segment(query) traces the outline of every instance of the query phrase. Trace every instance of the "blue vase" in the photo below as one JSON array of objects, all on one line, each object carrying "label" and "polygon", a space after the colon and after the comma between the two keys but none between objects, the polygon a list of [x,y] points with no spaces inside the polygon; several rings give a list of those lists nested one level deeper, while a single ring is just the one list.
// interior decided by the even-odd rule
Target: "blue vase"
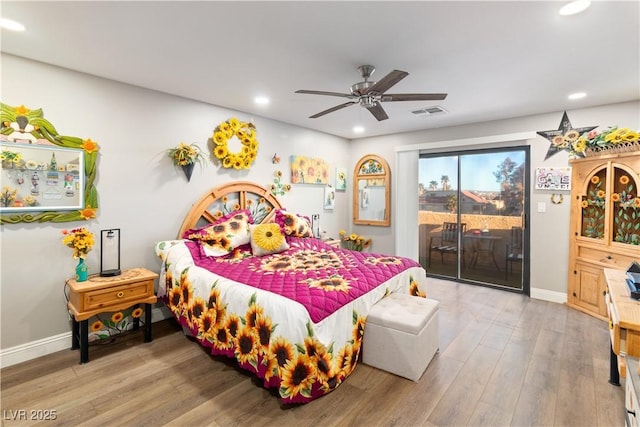
[{"label": "blue vase", "polygon": [[77,282],[80,282],[87,281],[88,277],[88,269],[83,258],[80,258],[77,266],[76,267],[76,274],[75,278]]}]

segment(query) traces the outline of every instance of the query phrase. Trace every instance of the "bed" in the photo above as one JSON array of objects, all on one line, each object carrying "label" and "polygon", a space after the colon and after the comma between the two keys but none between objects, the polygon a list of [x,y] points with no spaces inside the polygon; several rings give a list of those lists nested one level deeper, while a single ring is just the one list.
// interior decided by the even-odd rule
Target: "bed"
[{"label": "bed", "polygon": [[187,214],[176,239],[156,242],[155,251],[162,261],[161,276],[157,293],[185,330],[215,355],[222,355],[235,359],[240,368],[250,371],[263,381],[264,387],[276,389],[283,404],[306,403],[334,390],[351,374],[357,365],[368,311],[378,301],[394,291],[425,297],[425,270],[412,259],[335,248],[312,236],[309,218],[286,210],[267,188],[250,182],[233,182],[213,189],[201,197]]}]

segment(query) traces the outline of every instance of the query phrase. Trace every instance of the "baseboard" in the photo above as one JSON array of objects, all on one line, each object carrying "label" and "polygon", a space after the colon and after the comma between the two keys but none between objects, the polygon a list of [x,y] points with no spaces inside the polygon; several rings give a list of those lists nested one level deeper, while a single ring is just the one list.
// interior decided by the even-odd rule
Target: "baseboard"
[{"label": "baseboard", "polygon": [[567,302],[567,294],[565,293],[536,288],[531,288],[530,294],[531,298],[553,302],[563,304]]},{"label": "baseboard", "polygon": [[[67,332],[61,334],[12,347],[0,350],[0,368],[3,368],[34,359],[43,356],[60,351],[69,349],[71,345],[71,332]],[[160,321],[171,317],[171,312],[164,306],[152,308],[152,322]]]}]

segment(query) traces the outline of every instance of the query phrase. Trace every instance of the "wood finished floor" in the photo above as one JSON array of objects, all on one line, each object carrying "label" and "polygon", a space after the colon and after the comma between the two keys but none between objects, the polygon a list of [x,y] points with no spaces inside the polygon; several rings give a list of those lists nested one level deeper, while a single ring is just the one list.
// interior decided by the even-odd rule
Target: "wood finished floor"
[{"label": "wood finished floor", "polygon": [[183,336],[171,319],[154,324],[154,342],[143,344],[141,332],[123,337],[113,344],[90,348],[90,363],[78,365],[78,351],[63,351],[0,370],[2,426],[24,426],[38,424],[34,421],[11,421],[8,410],[56,410],[57,419],[40,425],[93,426],[450,426],[624,426],[624,388],[608,384],[609,354],[607,323],[562,305],[531,299],[518,294],[429,278],[428,296],[440,300],[440,349],[419,382],[413,382],[362,364],[358,365],[354,373],[335,391],[309,404],[284,409],[273,394],[259,386],[255,378],[235,368],[232,363],[208,355],[200,346]]}]

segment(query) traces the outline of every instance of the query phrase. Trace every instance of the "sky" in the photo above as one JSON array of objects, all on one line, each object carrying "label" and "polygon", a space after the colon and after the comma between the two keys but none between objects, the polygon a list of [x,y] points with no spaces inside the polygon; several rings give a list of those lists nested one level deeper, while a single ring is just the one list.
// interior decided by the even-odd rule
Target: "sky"
[{"label": "sky", "polygon": [[[507,152],[498,152],[461,155],[461,177],[463,190],[488,191],[499,191],[499,184],[493,174],[506,157],[510,158],[518,164],[524,163],[525,155],[524,151],[509,151]],[[457,176],[457,166],[458,156],[421,158],[419,170],[419,182],[424,184],[428,188],[430,181],[434,180],[438,182],[438,189],[442,189],[441,177],[446,174],[449,178],[449,184],[452,189],[458,189]]]}]

